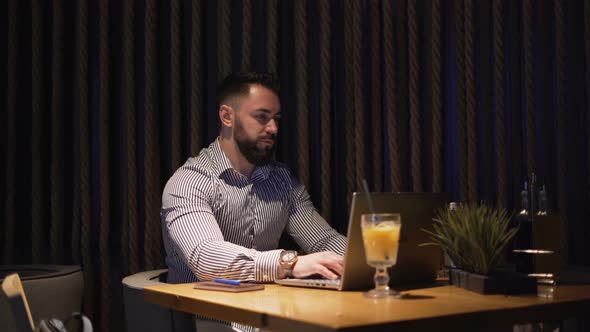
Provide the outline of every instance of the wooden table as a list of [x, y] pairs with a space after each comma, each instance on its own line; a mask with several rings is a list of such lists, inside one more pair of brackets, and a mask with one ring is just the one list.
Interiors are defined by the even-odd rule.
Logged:
[[433, 331], [451, 328], [456, 331], [484, 327], [507, 326], [520, 323], [559, 320], [590, 314], [590, 285], [576, 286], [559, 286], [554, 289], [553, 298], [544, 298], [537, 296], [525, 296], [481, 295], [452, 286], [447, 286], [404, 291], [405, 299], [372, 300], [364, 298], [361, 292], [342, 292], [329, 290], [298, 288], [267, 284], [265, 290], [241, 293], [231, 293], [193, 289], [191, 284], [153, 286], [145, 288], [145, 298], [148, 302], [182, 311], [203, 315], [216, 319], [232, 321], [278, 331], [357, 331], [361, 330], [380, 331]]

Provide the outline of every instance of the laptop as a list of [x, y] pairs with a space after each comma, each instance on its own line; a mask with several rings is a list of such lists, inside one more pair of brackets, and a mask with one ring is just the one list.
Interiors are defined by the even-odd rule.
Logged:
[[[445, 207], [451, 197], [445, 193], [369, 193], [376, 213], [400, 213], [402, 224], [396, 265], [389, 269], [390, 286], [434, 283], [441, 266], [442, 252], [438, 246], [418, 246], [423, 243], [431, 242], [426, 233], [421, 229], [432, 229], [433, 219], [437, 209]], [[370, 213], [365, 192], [353, 192], [349, 221], [348, 239], [344, 262], [343, 272], [340, 278], [336, 280], [318, 279], [286, 279], [276, 280], [275, 283], [288, 286], [292, 286], [322, 288], [338, 290], [364, 290], [374, 288], [373, 276], [376, 270], [366, 264], [360, 221], [362, 214]]]

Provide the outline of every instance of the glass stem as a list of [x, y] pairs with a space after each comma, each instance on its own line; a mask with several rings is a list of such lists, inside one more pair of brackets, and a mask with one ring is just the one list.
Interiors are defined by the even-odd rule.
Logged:
[[375, 288], [378, 291], [385, 291], [389, 290], [389, 288], [388, 284], [390, 279], [386, 268], [382, 267], [378, 267], [376, 271], [374, 276]]

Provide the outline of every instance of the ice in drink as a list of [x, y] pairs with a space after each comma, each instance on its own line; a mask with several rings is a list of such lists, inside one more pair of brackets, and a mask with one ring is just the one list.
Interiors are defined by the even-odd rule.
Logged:
[[375, 267], [380, 266], [391, 266], [395, 264], [399, 245], [399, 239], [401, 226], [401, 222], [387, 221], [382, 221], [377, 223], [373, 223], [363, 220], [362, 227], [363, 240], [364, 244], [367, 263], [371, 266]]

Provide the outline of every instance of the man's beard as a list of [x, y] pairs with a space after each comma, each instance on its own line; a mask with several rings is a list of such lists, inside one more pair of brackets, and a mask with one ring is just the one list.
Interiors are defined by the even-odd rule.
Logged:
[[[245, 132], [240, 122], [236, 121], [235, 141], [239, 149], [242, 154], [251, 164], [255, 165], [259, 165], [266, 164], [272, 158], [274, 150], [276, 144], [276, 135], [270, 135], [258, 138], [253, 140], [246, 137]], [[263, 139], [271, 139], [275, 142], [273, 145], [266, 148], [257, 148], [257, 141]]]

